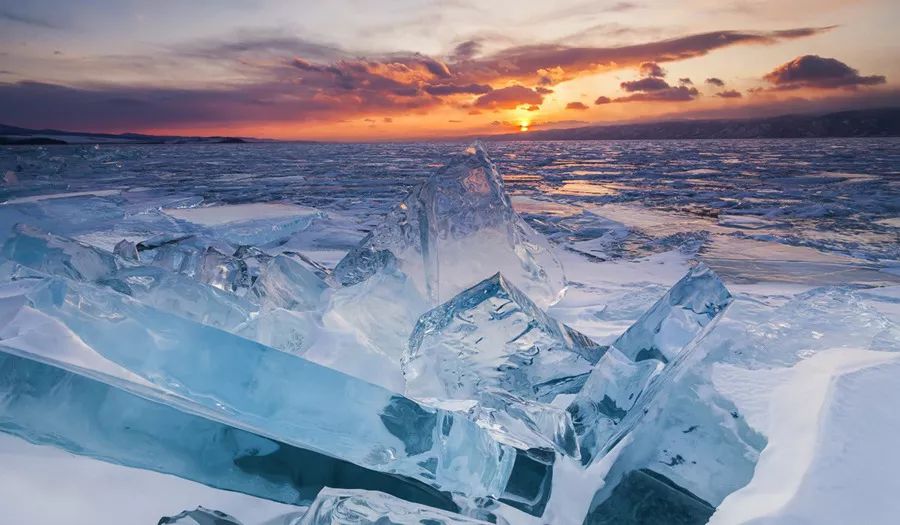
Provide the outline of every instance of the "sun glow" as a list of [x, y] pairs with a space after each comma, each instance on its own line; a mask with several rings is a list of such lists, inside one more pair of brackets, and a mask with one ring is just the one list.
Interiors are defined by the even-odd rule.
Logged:
[[529, 129], [530, 121], [526, 120], [522, 119], [524, 120], [520, 120], [519, 124], [520, 132], [527, 132]]

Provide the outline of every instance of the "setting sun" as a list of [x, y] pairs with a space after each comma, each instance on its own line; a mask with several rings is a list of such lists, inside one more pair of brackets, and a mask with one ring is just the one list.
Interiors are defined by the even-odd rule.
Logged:
[[520, 132], [527, 132], [529, 128], [530, 122], [527, 120], [521, 120], [519, 124]]

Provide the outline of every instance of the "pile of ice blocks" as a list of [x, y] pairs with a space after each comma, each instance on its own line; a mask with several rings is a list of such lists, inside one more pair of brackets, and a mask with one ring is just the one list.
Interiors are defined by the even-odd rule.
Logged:
[[[203, 484], [302, 507], [289, 523], [465, 523], [561, 520], [567, 489], [554, 484], [554, 474], [572, 469], [599, 473], [597, 502], [583, 502], [587, 521], [613, 515], [637, 498], [648, 515], [661, 512], [692, 523], [707, 518], [714, 503], [678, 485], [649, 463], [621, 453], [624, 447], [642, 450], [642, 427], [659, 422], [662, 397], [698, 357], [697, 347], [733, 299], [712, 271], [699, 263], [610, 345], [602, 345], [548, 315], [546, 309], [565, 295], [566, 278], [551, 245], [515, 212], [495, 167], [479, 144], [467, 149], [405, 198], [331, 270], [290, 242], [324, 218], [317, 213], [219, 223], [185, 221], [175, 210], [196, 208], [197, 202], [157, 202], [126, 194], [28, 202], [2, 208], [0, 226], [9, 231], [0, 255], [0, 430], [34, 442], [119, 464], [171, 474]], [[201, 508], [162, 519], [160, 523], [239, 523], [240, 518]], [[109, 225], [99, 239], [96, 224]]]

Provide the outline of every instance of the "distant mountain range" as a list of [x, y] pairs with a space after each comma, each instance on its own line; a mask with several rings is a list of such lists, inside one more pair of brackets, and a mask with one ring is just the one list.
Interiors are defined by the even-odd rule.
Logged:
[[[816, 115], [786, 115], [774, 117], [742, 119], [717, 119], [662, 121], [646, 123], [600, 125], [481, 136], [481, 140], [494, 141], [586, 140], [736, 139], [859, 137], [889, 137], [900, 136], [900, 107], [853, 110]], [[220, 136], [206, 137], [153, 135], [130, 133], [117, 134], [65, 131], [50, 129], [30, 129], [0, 124], [0, 145], [48, 144], [89, 144], [104, 143], [127, 144], [172, 144], [274, 142], [266, 139], [244, 138]], [[446, 140], [460, 140], [457, 136]]]
[[483, 140], [497, 141], [576, 140], [682, 139], [734, 139], [789, 138], [868, 137], [883, 137], [900, 136], [900, 107], [844, 111], [820, 115], [788, 115], [764, 118], [666, 121], [647, 123], [604, 125], [559, 129], [553, 129], [485, 136]]
[[49, 145], [106, 143], [111, 144], [167, 144], [190, 143], [236, 143], [259, 142], [262, 140], [221, 136], [205, 137], [152, 135], [132, 133], [115, 134], [57, 130], [53, 129], [30, 129], [0, 124], [0, 145]]

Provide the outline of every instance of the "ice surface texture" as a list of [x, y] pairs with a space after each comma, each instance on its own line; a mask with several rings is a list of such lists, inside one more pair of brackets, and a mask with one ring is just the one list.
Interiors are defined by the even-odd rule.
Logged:
[[41, 359], [187, 411], [294, 445], [337, 457], [371, 469], [416, 478], [441, 489], [473, 496], [502, 496], [517, 460], [517, 450], [498, 443], [466, 417], [425, 407], [399, 395], [325, 367], [230, 334], [150, 308], [114, 291], [62, 279], [28, 279], [31, 287], [18, 297], [26, 312], [38, 310], [43, 320], [71, 334], [48, 346], [41, 329], [20, 329], [15, 338], [4, 340], [4, 345], [32, 358]]
[[578, 454], [571, 423], [565, 410], [548, 406], [558, 395], [577, 393], [606, 348], [547, 315], [499, 273], [458, 294], [451, 300], [423, 315], [418, 321], [409, 341], [409, 349], [403, 360], [403, 369], [407, 384], [407, 394], [417, 399], [470, 401], [478, 404], [468, 411], [487, 428], [494, 428], [512, 442], [533, 446], [552, 446], [572, 455]]
[[407, 502], [392, 496], [378, 492], [359, 490], [337, 490], [325, 488], [321, 492], [305, 514], [289, 525], [418, 525], [422, 524], [435, 525], [487, 525], [485, 522]]
[[423, 294], [434, 305], [447, 300], [487, 276], [500, 272], [539, 305], [545, 307], [557, 301], [566, 286], [561, 266], [551, 251], [548, 242], [519, 217], [513, 208], [496, 168], [480, 145], [476, 143], [415, 189], [385, 217], [383, 221], [338, 263], [334, 274], [343, 285], [352, 285], [368, 279], [380, 269], [394, 265], [412, 278]]
[[732, 296], [712, 270], [701, 263], [696, 266], [633, 324], [623, 335], [618, 338], [600, 360], [583, 387], [569, 407], [580, 442], [582, 462], [586, 463], [603, 454], [631, 429], [641, 417], [643, 409], [651, 402], [655, 393], [675, 375], [698, 339], [712, 327], [714, 322], [732, 301]]

